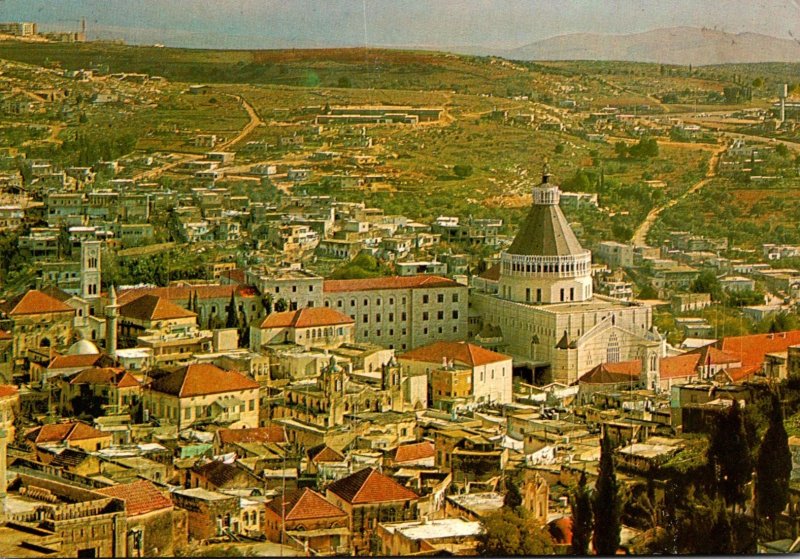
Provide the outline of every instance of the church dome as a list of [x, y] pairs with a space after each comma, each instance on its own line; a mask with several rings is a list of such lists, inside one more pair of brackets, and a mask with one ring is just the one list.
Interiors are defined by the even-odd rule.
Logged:
[[95, 355], [100, 354], [100, 352], [96, 345], [90, 341], [85, 339], [83, 339], [78, 341], [71, 345], [67, 352], [68, 355]]
[[560, 192], [558, 186], [550, 182], [550, 174], [545, 170], [540, 184], [533, 188], [533, 204], [507, 253], [514, 255], [539, 256], [583, 256], [587, 252], [581, 245], [571, 228], [559, 206]]

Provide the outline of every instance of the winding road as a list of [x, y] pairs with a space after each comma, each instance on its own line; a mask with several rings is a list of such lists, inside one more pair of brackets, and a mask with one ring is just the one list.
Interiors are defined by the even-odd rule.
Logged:
[[646, 246], [646, 237], [659, 215], [665, 210], [673, 206], [686, 197], [697, 192], [710, 182], [716, 175], [716, 168], [720, 157], [727, 147], [724, 143], [716, 149], [709, 160], [708, 167], [705, 177], [693, 185], [678, 197], [670, 200], [664, 204], [655, 208], [649, 212], [642, 224], [636, 230], [632, 239], [633, 246]]

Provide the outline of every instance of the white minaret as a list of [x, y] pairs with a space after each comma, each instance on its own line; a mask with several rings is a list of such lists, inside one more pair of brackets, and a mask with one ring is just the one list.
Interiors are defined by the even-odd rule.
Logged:
[[105, 308], [105, 315], [106, 319], [105, 324], [106, 332], [105, 336], [106, 342], [106, 352], [112, 357], [116, 357], [117, 345], [117, 332], [118, 312], [119, 306], [117, 303], [117, 298], [114, 286], [112, 285], [109, 292], [109, 302]]
[[84, 300], [93, 301], [98, 299], [100, 294], [101, 280], [101, 241], [83, 241], [81, 244], [81, 289], [80, 295]]

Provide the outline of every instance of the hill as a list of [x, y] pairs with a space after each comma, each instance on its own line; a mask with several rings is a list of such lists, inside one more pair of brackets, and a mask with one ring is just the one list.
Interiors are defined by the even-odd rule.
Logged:
[[501, 53], [506, 57], [519, 60], [616, 60], [700, 66], [718, 64], [768, 62], [796, 62], [800, 57], [800, 44], [790, 39], [784, 39], [753, 33], [740, 33], [736, 34], [713, 30], [688, 27], [673, 27], [653, 30], [635, 34], [617, 35], [586, 33], [562, 35], [539, 41]]

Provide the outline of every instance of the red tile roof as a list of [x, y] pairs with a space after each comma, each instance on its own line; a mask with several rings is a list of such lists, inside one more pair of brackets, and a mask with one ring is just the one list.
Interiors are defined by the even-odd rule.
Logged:
[[255, 389], [259, 389], [259, 384], [237, 371], [226, 371], [212, 364], [190, 364], [174, 371], [154, 381], [150, 386], [152, 390], [176, 396], [180, 398]]
[[38, 290], [32, 290], [13, 298], [0, 304], [0, 310], [11, 316], [30, 315], [50, 313], [74, 313], [75, 310], [57, 299]]
[[439, 341], [402, 354], [397, 358], [407, 360], [441, 364], [444, 357], [470, 367], [479, 366], [512, 359], [509, 356], [485, 349], [476, 345], [464, 342]]
[[748, 367], [737, 367], [720, 370], [717, 374], [725, 375], [730, 381], [734, 383], [746, 380], [757, 373], [761, 367], [759, 366], [750, 366]]
[[125, 501], [126, 510], [128, 518], [159, 510], [173, 509], [173, 504], [171, 499], [162, 493], [152, 482], [145, 480], [141, 480], [135, 482], [107, 487], [95, 490], [97, 492], [107, 496], [121, 499]]
[[145, 321], [163, 320], [196, 317], [196, 313], [187, 310], [180, 306], [173, 303], [167, 299], [153, 295], [148, 294], [137, 298], [121, 306], [119, 310], [119, 316]]
[[[305, 521], [318, 519], [347, 518], [347, 513], [326, 500], [322, 495], [308, 488], [302, 488], [287, 494], [283, 498], [279, 496], [267, 503], [268, 508], [287, 521]], [[283, 513], [281, 509], [282, 503], [284, 508]]]
[[277, 425], [269, 425], [269, 426], [257, 428], [233, 429], [218, 429], [217, 434], [219, 440], [222, 445], [234, 443], [250, 443], [254, 442], [261, 443], [280, 443], [286, 441], [286, 435], [284, 427]]
[[800, 344], [800, 329], [791, 331], [771, 334], [760, 334], [725, 338], [717, 344], [722, 351], [740, 357], [743, 367], [756, 366], [762, 366], [767, 353], [783, 352], [788, 350], [789, 346]]
[[[636, 382], [641, 372], [641, 360], [630, 360], [630, 361], [611, 363], [603, 363], [595, 367], [580, 377], [578, 382], [582, 384], [614, 384], [628, 382]], [[697, 369], [700, 364], [700, 355], [688, 353], [675, 356], [660, 358], [659, 363], [659, 374], [661, 379], [673, 379], [697, 376]]]
[[74, 385], [81, 384], [90, 384], [111, 385], [120, 388], [140, 386], [139, 381], [129, 373], [122, 368], [107, 367], [101, 368], [92, 367], [81, 371], [75, 374], [69, 382]]
[[500, 275], [500, 271], [501, 267], [500, 264], [495, 264], [490, 267], [485, 271], [479, 275], [480, 278], [491, 281], [499, 281]]
[[701, 355], [700, 364], [704, 366], [710, 365], [716, 365], [740, 363], [741, 359], [738, 355], [734, 355], [716, 348], [712, 345], [707, 345], [690, 351], [689, 353]]
[[284, 327], [299, 328], [315, 327], [354, 323], [353, 319], [333, 309], [322, 307], [314, 307], [310, 308], [305, 308], [293, 311], [279, 312], [275, 312], [266, 317], [262, 323], [260, 328], [280, 328]]
[[444, 277], [432, 275], [419, 275], [415, 276], [397, 276], [360, 279], [336, 280], [324, 280], [323, 289], [327, 293], [393, 289], [435, 288], [446, 287], [463, 287], [463, 285]]
[[83, 422], [78, 421], [74, 422], [57, 423], [45, 425], [34, 429], [26, 435], [26, 439], [35, 443], [63, 442], [67, 441], [92, 439], [113, 436], [109, 433], [103, 432]]
[[340, 453], [325, 444], [323, 444], [309, 449], [308, 454], [311, 461], [315, 463], [330, 462], [341, 462], [345, 461], [345, 457]]
[[0, 384], [0, 398], [8, 397], [16, 395], [18, 392], [18, 387], [11, 385]]
[[254, 287], [245, 285], [198, 285], [193, 286], [144, 287], [125, 290], [118, 293], [118, 304], [123, 305], [145, 295], [151, 295], [163, 298], [183, 305], [188, 304], [189, 298], [196, 293], [199, 301], [210, 299], [219, 299], [228, 302], [232, 292], [235, 293], [236, 298], [249, 298], [258, 296], [258, 292]]
[[372, 468], [368, 467], [330, 484], [327, 489], [350, 504], [363, 504], [415, 500], [420, 499], [418, 495], [389, 477]]
[[58, 355], [51, 361], [47, 368], [52, 369], [81, 368], [98, 367], [105, 363], [110, 363], [111, 359], [107, 355], [101, 354], [84, 354], [80, 355]]
[[435, 449], [433, 444], [428, 441], [422, 441], [422, 442], [398, 446], [394, 451], [393, 456], [394, 463], [410, 462], [435, 457]]

